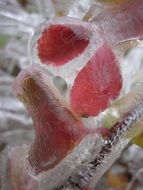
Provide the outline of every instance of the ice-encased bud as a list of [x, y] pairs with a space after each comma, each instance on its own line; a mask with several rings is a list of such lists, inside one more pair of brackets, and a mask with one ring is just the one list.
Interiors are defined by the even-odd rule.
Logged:
[[61, 97], [59, 93], [55, 87], [52, 81], [52, 77], [48, 73], [43, 71], [38, 67], [31, 66], [20, 73], [16, 80], [15, 85], [15, 93], [23, 102], [27, 108], [29, 112], [32, 117], [35, 130], [35, 139], [30, 149], [27, 159], [28, 164], [30, 167], [31, 173], [35, 175], [39, 174], [41, 172], [46, 171], [53, 168], [73, 150], [86, 135], [90, 133], [90, 129], [84, 127], [82, 122], [78, 116], [68, 107], [66, 103]]

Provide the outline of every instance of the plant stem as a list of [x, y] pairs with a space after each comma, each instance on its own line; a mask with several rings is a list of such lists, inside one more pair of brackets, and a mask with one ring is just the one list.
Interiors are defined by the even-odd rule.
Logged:
[[[89, 188], [90, 189], [94, 189], [95, 186], [100, 178], [120, 155], [122, 151], [134, 136], [138, 135], [143, 129], [142, 123], [143, 119], [143, 100], [141, 96], [140, 97], [141, 93], [138, 93], [139, 89], [133, 93], [129, 93], [127, 96], [122, 98], [123, 99], [129, 99], [127, 103], [121, 106], [120, 104], [118, 108], [120, 113], [121, 109], [122, 106], [127, 107], [126, 114], [124, 112], [124, 116], [123, 118], [121, 113], [120, 118], [121, 116], [120, 121], [113, 125], [111, 129], [110, 134], [105, 140], [104, 144], [100, 150], [98, 154], [95, 155], [94, 161], [93, 161], [89, 163], [78, 171], [77, 173], [71, 174], [71, 176], [66, 180], [64, 184], [54, 190], [77, 190]], [[136, 101], [131, 101], [133, 97], [134, 97]], [[129, 111], [128, 112], [128, 107], [133, 108]], [[128, 106], [131, 102], [132, 105]]]

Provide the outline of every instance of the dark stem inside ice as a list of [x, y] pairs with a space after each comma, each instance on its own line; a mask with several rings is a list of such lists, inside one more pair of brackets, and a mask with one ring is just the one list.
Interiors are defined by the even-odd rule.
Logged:
[[[136, 122], [140, 122], [141, 117], [142, 119], [143, 111], [143, 104], [140, 104], [136, 106], [134, 110], [127, 114], [123, 119], [118, 122], [111, 128], [111, 132], [109, 136], [105, 140], [105, 142], [100, 151], [97, 155], [95, 155], [94, 161], [93, 161], [89, 163], [84, 167], [80, 169], [80, 172], [74, 173], [66, 180], [64, 184], [54, 190], [66, 190], [64, 189], [73, 190], [78, 190], [83, 189], [89, 186], [91, 189], [94, 188], [100, 178], [113, 163], [120, 155], [122, 151], [130, 141], [131, 137], [126, 135], [136, 127]], [[139, 129], [135, 130], [138, 131], [138, 130]]]

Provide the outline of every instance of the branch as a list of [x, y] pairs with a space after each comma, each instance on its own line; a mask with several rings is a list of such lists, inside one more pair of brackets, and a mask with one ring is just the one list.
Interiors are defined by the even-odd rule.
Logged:
[[57, 190], [67, 190], [65, 189], [72, 190], [78, 190], [86, 188], [94, 188], [100, 178], [107, 170], [120, 155], [122, 151], [134, 136], [138, 135], [143, 129], [142, 123], [143, 121], [143, 99], [142, 94], [143, 86], [139, 85], [135, 90], [119, 100], [113, 107], [108, 109], [116, 109], [117, 112], [120, 113], [119, 120], [111, 129], [111, 132], [109, 136], [105, 139], [104, 144], [100, 150], [98, 154], [94, 155], [94, 160], [83, 167], [77, 172], [73, 173], [60, 187], [54, 189]]

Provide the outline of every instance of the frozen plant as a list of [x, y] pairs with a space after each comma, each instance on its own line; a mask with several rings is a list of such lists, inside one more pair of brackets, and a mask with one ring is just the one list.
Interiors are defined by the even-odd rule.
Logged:
[[[7, 173], [2, 180], [2, 190], [14, 189], [25, 190], [59, 190], [63, 189], [76, 190], [90, 190], [94, 189], [98, 181], [105, 172], [120, 155], [122, 151], [133, 138], [138, 137], [142, 138], [141, 134], [143, 131], [142, 123], [143, 117], [143, 86], [141, 77], [134, 84], [134, 80], [126, 80], [126, 77], [130, 74], [125, 72], [124, 54], [127, 48], [137, 45], [142, 38], [143, 33], [141, 25], [143, 18], [142, 8], [143, 4], [142, 0], [122, 1], [116, 0], [116, 2], [111, 0], [85, 1], [62, 1], [63, 7], [56, 1], [37, 1], [40, 9], [47, 21], [38, 26], [29, 28], [33, 33], [28, 46], [28, 54], [31, 65], [22, 70], [16, 79], [13, 87], [15, 95], [23, 102], [33, 120], [33, 124], [35, 131], [35, 138], [32, 144], [14, 147], [8, 151], [8, 166]], [[135, 73], [138, 73], [142, 65], [140, 65]], [[10, 178], [6, 183], [6, 176], [10, 176]], [[57, 15], [63, 16], [58, 18], [52, 18]], [[106, 120], [111, 123], [107, 127]], [[132, 64], [131, 71], [136, 67]], [[58, 82], [62, 82], [62, 90], [61, 87]], [[26, 27], [24, 22], [22, 29]]]

